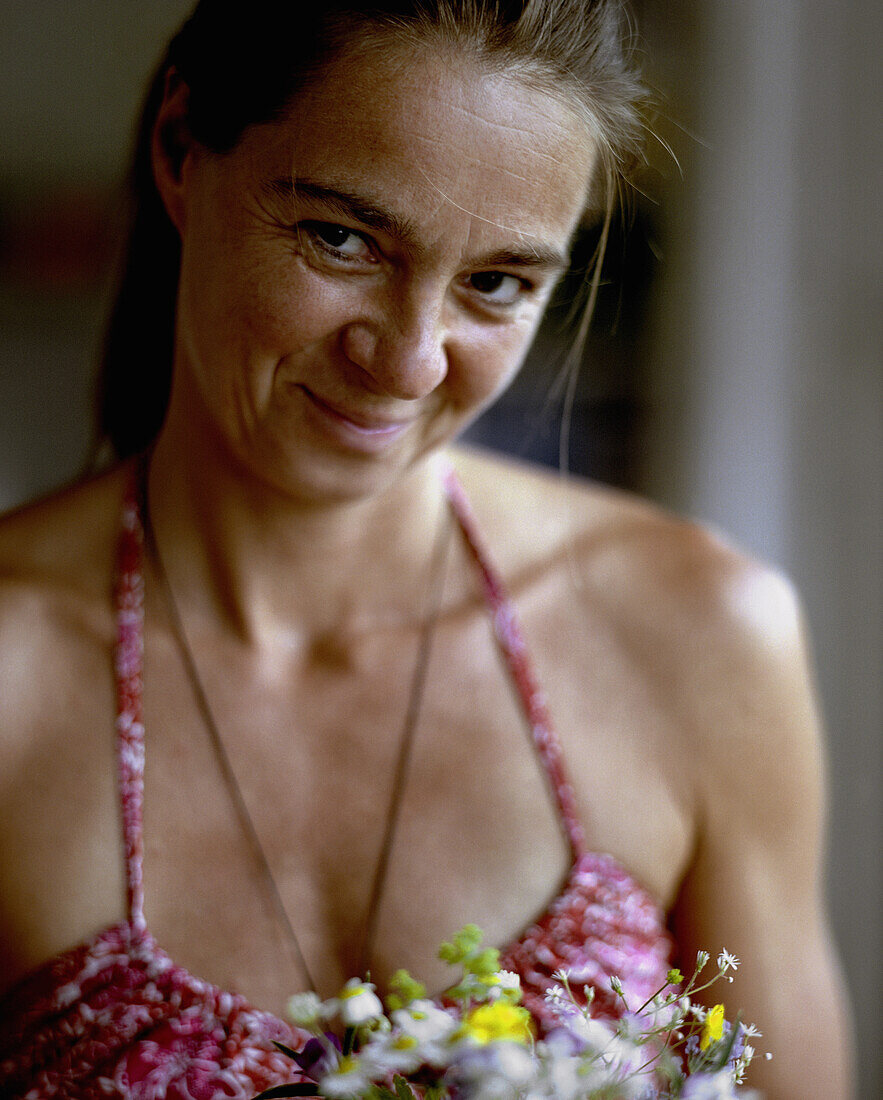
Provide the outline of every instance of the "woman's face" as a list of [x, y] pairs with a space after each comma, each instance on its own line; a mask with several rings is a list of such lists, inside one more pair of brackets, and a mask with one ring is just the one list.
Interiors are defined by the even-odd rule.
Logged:
[[507, 76], [486, 73], [466, 59], [401, 48], [333, 62], [279, 122], [249, 128], [233, 152], [218, 156], [191, 147], [173, 184], [159, 184], [182, 238], [175, 381], [170, 419], [183, 416], [191, 446], [209, 438], [275, 487], [307, 499], [347, 499], [374, 492], [462, 429], [509, 383], [522, 361], [556, 280], [566, 263], [569, 241], [581, 211], [594, 156], [576, 113], [563, 101]]

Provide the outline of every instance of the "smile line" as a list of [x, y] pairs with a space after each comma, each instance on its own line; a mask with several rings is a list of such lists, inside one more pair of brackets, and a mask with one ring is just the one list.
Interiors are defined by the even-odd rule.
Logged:
[[305, 387], [301, 387], [310, 400], [323, 412], [337, 421], [358, 432], [373, 436], [393, 435], [403, 431], [411, 421], [377, 419], [368, 417], [357, 413], [344, 412], [321, 398]]

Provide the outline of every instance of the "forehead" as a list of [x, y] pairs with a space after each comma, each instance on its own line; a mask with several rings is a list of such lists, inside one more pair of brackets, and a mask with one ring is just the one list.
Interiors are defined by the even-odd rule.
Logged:
[[450, 230], [455, 218], [472, 234], [505, 233], [523, 238], [567, 240], [582, 210], [595, 155], [581, 118], [569, 102], [509, 74], [489, 71], [473, 58], [423, 47], [395, 48], [338, 56], [294, 102], [280, 122], [263, 129], [268, 162], [261, 170], [305, 178], [347, 191], [365, 192], [429, 234]]

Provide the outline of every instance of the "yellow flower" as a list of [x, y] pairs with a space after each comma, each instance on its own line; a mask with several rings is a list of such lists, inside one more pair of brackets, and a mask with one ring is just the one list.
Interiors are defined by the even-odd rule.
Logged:
[[720, 1041], [723, 1035], [723, 1027], [725, 1019], [725, 1009], [723, 1004], [717, 1004], [707, 1012], [700, 1039], [700, 1049], [705, 1051], [711, 1043]]
[[482, 1045], [503, 1040], [515, 1041], [525, 1044], [529, 1043], [532, 1037], [531, 1020], [530, 1014], [526, 1009], [501, 999], [495, 1002], [481, 1005], [473, 1009], [465, 1016], [459, 1033]]

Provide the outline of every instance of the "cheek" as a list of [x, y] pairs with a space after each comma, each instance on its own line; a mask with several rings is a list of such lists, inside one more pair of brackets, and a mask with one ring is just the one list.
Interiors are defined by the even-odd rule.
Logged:
[[466, 346], [464, 355], [458, 357], [452, 365], [450, 381], [460, 404], [467, 410], [481, 409], [488, 405], [506, 389], [516, 376], [526, 356], [538, 326], [539, 318], [517, 323], [505, 332], [492, 330], [483, 338], [477, 338]]
[[341, 307], [330, 294], [317, 292], [308, 274], [300, 270], [296, 256], [273, 254], [275, 250], [250, 245], [247, 239], [228, 247], [205, 250], [198, 262], [182, 267], [185, 323], [195, 341], [193, 350], [203, 365], [212, 369], [239, 372], [292, 355], [327, 337], [334, 327]]

